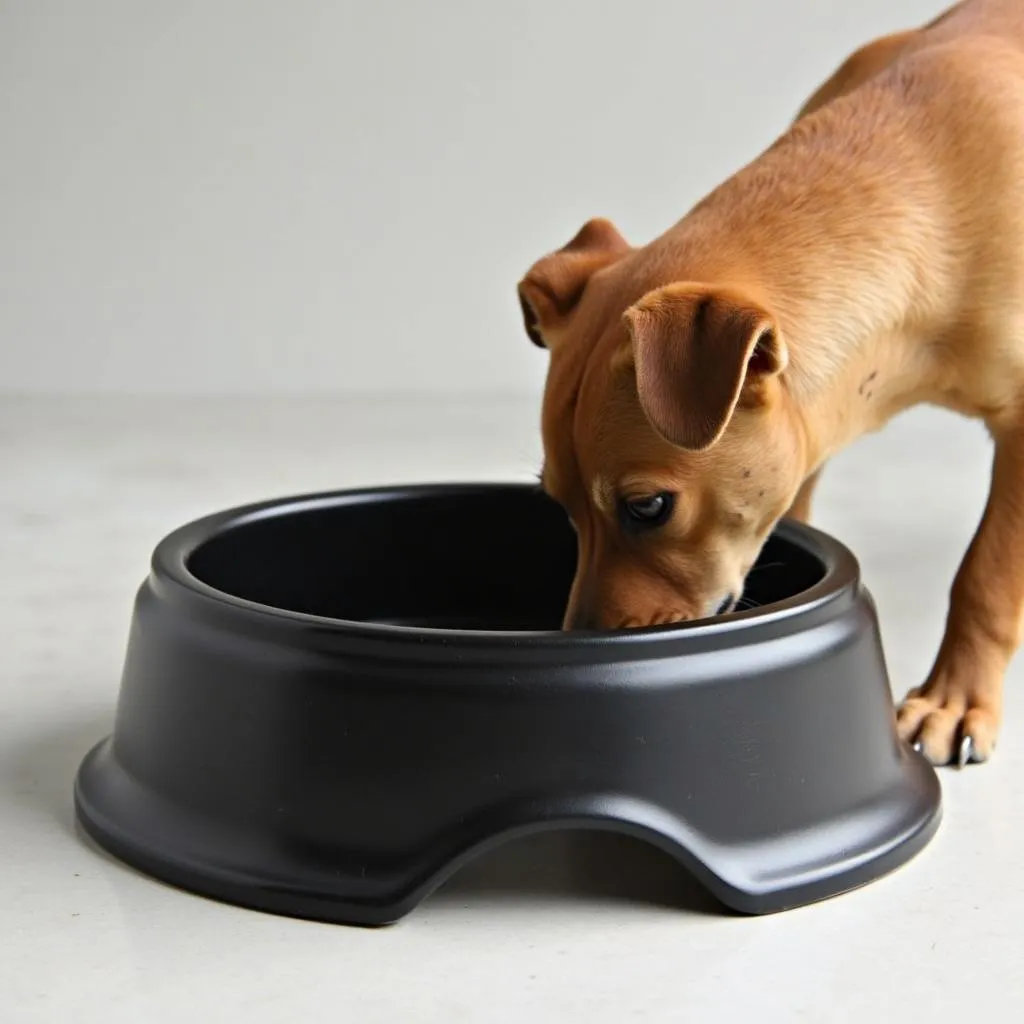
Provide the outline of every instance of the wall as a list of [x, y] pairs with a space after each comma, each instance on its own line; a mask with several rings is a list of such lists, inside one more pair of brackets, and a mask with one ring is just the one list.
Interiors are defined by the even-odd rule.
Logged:
[[659, 233], [708, 189], [766, 145], [847, 52], [876, 34], [924, 22], [941, 8], [932, 0], [729, 0], [427, 2], [292, 2], [0, 0], [0, 389], [33, 392], [523, 391], [538, 387], [546, 362], [521, 333], [513, 285], [533, 259], [567, 240], [590, 215], [610, 215], [634, 241]]

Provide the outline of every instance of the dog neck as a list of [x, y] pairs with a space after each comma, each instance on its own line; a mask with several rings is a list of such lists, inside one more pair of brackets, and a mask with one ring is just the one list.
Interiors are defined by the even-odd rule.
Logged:
[[691, 279], [726, 282], [743, 287], [775, 315], [790, 353], [785, 386], [808, 437], [808, 472], [857, 436], [878, 428], [908, 406], [935, 399], [936, 382], [926, 363], [931, 339], [950, 312], [955, 275], [945, 258], [937, 191], [927, 167], [904, 159], [897, 165], [885, 144], [885, 134], [900, 131], [899, 112], [885, 108], [875, 118], [862, 117], [858, 123], [871, 126], [858, 136], [845, 121], [842, 133], [833, 129], [828, 110], [797, 125], [774, 146], [705, 199], [657, 243]]

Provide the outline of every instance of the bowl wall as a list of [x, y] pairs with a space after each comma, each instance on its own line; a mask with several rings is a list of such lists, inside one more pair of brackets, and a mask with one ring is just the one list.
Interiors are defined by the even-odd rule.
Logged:
[[574, 557], [573, 538], [559, 510], [529, 487], [493, 485], [398, 489], [287, 500], [223, 513], [180, 528], [161, 543], [135, 603], [113, 735], [88, 754], [75, 781], [77, 814], [88, 832], [124, 861], [187, 889], [259, 909], [349, 923], [380, 924], [403, 916], [468, 857], [509, 836], [554, 827], [610, 828], [641, 837], [670, 852], [726, 905], [751, 914], [778, 910], [835, 895], [901, 865], [931, 837], [940, 819], [939, 787], [933, 769], [898, 740], [875, 612], [851, 554], [833, 539], [806, 527], [780, 526], [757, 577], [763, 608], [704, 622], [602, 635], [556, 632]]

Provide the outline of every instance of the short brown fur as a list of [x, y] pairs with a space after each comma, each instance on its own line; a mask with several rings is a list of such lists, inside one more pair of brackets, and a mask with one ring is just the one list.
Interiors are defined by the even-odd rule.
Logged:
[[[1005, 667], [1021, 642], [1024, 611], [1024, 4], [1013, 0], [966, 0], [921, 29], [884, 37], [859, 50], [810, 98], [791, 127], [766, 151], [715, 190], [663, 235], [643, 247], [631, 247], [608, 220], [591, 220], [566, 247], [539, 260], [519, 285], [527, 332], [551, 353], [543, 407], [544, 487], [567, 508], [579, 535], [579, 564], [564, 622], [568, 628], [640, 626], [706, 616], [735, 600], [767, 536], [782, 516], [808, 519], [814, 487], [829, 456], [914, 404], [933, 403], [985, 421], [996, 444], [987, 510], [952, 585], [945, 636], [929, 676], [899, 707], [898, 728], [936, 763], [947, 762], [969, 736], [976, 760], [987, 759], [997, 743]], [[676, 496], [674, 510], [665, 525], [639, 532], [623, 528], [623, 502], [665, 492]]]

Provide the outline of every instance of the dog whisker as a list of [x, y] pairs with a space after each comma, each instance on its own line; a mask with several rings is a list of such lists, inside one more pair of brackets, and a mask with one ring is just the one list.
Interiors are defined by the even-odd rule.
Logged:
[[785, 568], [785, 563], [779, 561], [756, 565], [748, 572], [748, 578], [759, 572], [761, 572], [775, 568]]

